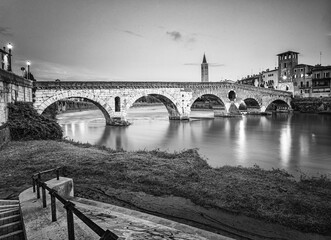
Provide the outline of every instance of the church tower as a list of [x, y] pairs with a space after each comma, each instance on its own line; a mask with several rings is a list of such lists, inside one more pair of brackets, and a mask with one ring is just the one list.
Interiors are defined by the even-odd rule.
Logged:
[[205, 54], [204, 53], [203, 60], [201, 66], [201, 82], [207, 82], [209, 81], [208, 70], [208, 64], [206, 60]]

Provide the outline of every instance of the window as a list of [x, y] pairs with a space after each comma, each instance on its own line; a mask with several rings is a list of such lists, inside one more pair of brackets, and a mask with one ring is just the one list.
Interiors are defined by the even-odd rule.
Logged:
[[309, 87], [309, 82], [306, 82], [306, 87]]
[[330, 76], [330, 72], [324, 72], [324, 78], [329, 78]]
[[303, 87], [303, 82], [301, 80], [300, 85], [300, 87]]
[[288, 67], [287, 66], [287, 63], [284, 63], [284, 68]]
[[295, 68], [294, 72], [296, 73], [297, 71]]
[[319, 79], [320, 77], [320, 73], [315, 73], [315, 78]]
[[302, 72], [303, 70], [301, 67], [300, 71]]

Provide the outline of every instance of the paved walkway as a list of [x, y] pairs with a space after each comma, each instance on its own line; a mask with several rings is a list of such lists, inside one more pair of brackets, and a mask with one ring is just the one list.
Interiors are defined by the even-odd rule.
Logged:
[[[140, 212], [112, 205], [86, 199], [78, 198], [74, 198], [70, 201], [74, 202], [77, 208], [105, 230], [107, 229], [115, 233], [121, 240], [142, 239], [160, 239], [189, 240], [193, 239], [200, 240], [230, 240], [230, 238], [219, 235], [206, 231], [183, 224]], [[42, 208], [42, 199], [37, 199], [31, 188], [21, 193], [20, 198], [24, 222], [28, 240], [46, 239], [49, 240], [59, 240], [68, 239], [67, 234], [66, 212], [61, 203], [57, 201], [57, 214], [58, 220], [55, 222], [51, 222], [50, 198], [47, 199], [47, 208]], [[82, 222], [78, 218], [74, 217], [75, 225], [75, 233], [76, 239], [99, 239], [99, 237]]]

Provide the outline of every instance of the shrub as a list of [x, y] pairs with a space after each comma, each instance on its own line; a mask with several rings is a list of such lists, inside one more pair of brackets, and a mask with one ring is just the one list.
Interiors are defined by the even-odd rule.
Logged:
[[62, 130], [58, 123], [54, 120], [46, 117], [37, 113], [37, 111], [33, 108], [32, 103], [18, 102], [8, 104], [9, 111], [8, 122], [9, 127], [12, 140], [32, 140], [61, 139], [63, 135]]

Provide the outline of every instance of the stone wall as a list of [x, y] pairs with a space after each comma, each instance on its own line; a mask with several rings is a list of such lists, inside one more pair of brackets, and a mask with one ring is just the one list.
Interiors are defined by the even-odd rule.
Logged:
[[1, 126], [0, 127], [0, 149], [1, 149], [3, 145], [7, 143], [10, 139], [10, 133], [9, 128], [5, 125]]
[[8, 117], [8, 113], [7, 104], [13, 102], [19, 101], [28, 102], [32, 102], [32, 81], [25, 79], [10, 72], [0, 69], [0, 126], [7, 122]]

